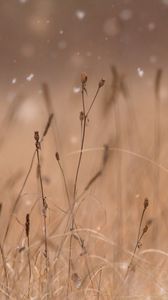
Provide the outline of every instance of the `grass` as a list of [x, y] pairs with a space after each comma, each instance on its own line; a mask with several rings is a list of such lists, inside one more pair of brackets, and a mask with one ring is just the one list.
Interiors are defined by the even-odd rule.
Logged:
[[[167, 197], [165, 188], [168, 170], [162, 159], [162, 145], [167, 142], [162, 140], [161, 125], [162, 104], [160, 94], [162, 73], [159, 69], [154, 80], [153, 115], [153, 146], [150, 155], [145, 153], [145, 144], [152, 135], [146, 132], [145, 127], [137, 112], [137, 108], [131, 101], [125, 77], [116, 67], [112, 65], [111, 70], [112, 79], [110, 85], [102, 79], [96, 84], [95, 92], [91, 98], [89, 88], [89, 80], [85, 72], [81, 76], [81, 97], [79, 96], [76, 112], [79, 116], [79, 120], [71, 120], [71, 114], [66, 111], [59, 128], [54, 106], [47, 83], [42, 84], [43, 97], [46, 114], [46, 125], [43, 119], [43, 129], [34, 127], [34, 137], [30, 131], [30, 143], [28, 147], [23, 145], [23, 157], [30, 156], [27, 160], [21, 159], [14, 164], [14, 155], [11, 150], [8, 155], [16, 169], [14, 175], [4, 178], [1, 187], [2, 201], [0, 209], [1, 217], [1, 235], [0, 252], [1, 256], [0, 289], [1, 299], [94, 299], [98, 300], [111, 299], [167, 299], [167, 258], [166, 227], [167, 223], [165, 212], [167, 205], [162, 199]], [[19, 108], [17, 99], [8, 110], [2, 124], [3, 128], [1, 150], [2, 154], [9, 136], [5, 139], [14, 119], [13, 116]], [[73, 146], [68, 142], [70, 127], [74, 130], [77, 137], [77, 145]], [[62, 125], [67, 117], [69, 124], [67, 131], [63, 129]], [[25, 170], [25, 175], [19, 171], [22, 166]], [[60, 138], [63, 146], [63, 150], [59, 143]], [[139, 151], [133, 150], [138, 146]], [[28, 136], [22, 136], [23, 140]], [[163, 193], [161, 188], [164, 184]], [[108, 93], [102, 91], [106, 89]]]

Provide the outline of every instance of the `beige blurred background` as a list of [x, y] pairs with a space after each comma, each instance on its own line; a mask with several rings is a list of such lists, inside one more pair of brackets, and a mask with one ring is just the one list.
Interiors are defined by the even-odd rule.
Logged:
[[[167, 201], [168, 147], [167, 136], [168, 96], [168, 0], [0, 0], [0, 171], [0, 190], [3, 216], [0, 220], [1, 230], [0, 234], [3, 238], [12, 208], [29, 167], [34, 149], [34, 131], [39, 130], [41, 136], [48, 118], [48, 107], [43, 94], [42, 83], [47, 83], [50, 94], [54, 120], [42, 146], [41, 159], [44, 188], [49, 207], [48, 214], [48, 234], [64, 232], [64, 227], [57, 227], [67, 206], [65, 190], [59, 167], [55, 159], [55, 152], [59, 151], [63, 168], [72, 200], [72, 193], [81, 139], [81, 130], [79, 116], [81, 109], [80, 76], [82, 72], [86, 72], [88, 76], [87, 88], [88, 94], [85, 99], [87, 108], [96, 90], [98, 82], [103, 77], [106, 81], [98, 96], [90, 115], [86, 130], [85, 149], [90, 148], [83, 155], [78, 185], [78, 193], [82, 192], [89, 180], [102, 168], [103, 145], [111, 146], [108, 163], [100, 176], [86, 193], [76, 219], [79, 228], [89, 228], [109, 238], [109, 244], [102, 241], [96, 241], [86, 233], [86, 242], [93, 254], [107, 259], [115, 265], [120, 274], [124, 274], [136, 241], [137, 231], [145, 197], [149, 198], [150, 204], [144, 220], [153, 226], [143, 240], [143, 250], [156, 248], [167, 251]], [[37, 162], [36, 160], [16, 210], [12, 213], [10, 232], [6, 245], [13, 249], [25, 242], [21, 235], [26, 213], [37, 203], [32, 215], [32, 243], [41, 237], [41, 209], [39, 184], [36, 171]], [[143, 288], [149, 296], [147, 278], [158, 294], [162, 292], [161, 288], [167, 289], [167, 258], [155, 259], [155, 253], [143, 254], [150, 265], [144, 263], [144, 271], [137, 274], [137, 283], [129, 295], [141, 294]], [[112, 65], [125, 82], [126, 94], [120, 92], [115, 99], [111, 100], [112, 86]], [[163, 71], [157, 100], [156, 93], [156, 73], [159, 68]], [[160, 143], [156, 143], [157, 138], [156, 129], [158, 123]], [[156, 110], [156, 102], [159, 98], [160, 112]], [[155, 284], [153, 278], [156, 274], [159, 284]], [[118, 256], [118, 249], [113, 247], [116, 243], [121, 252]], [[54, 247], [58, 247], [57, 240], [53, 242]], [[159, 267], [163, 265], [161, 276]]]

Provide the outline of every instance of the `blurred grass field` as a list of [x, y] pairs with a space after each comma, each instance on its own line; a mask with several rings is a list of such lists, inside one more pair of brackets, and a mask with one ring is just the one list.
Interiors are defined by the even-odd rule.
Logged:
[[[2, 105], [1, 134], [0, 138], [1, 192], [0, 244], [1, 256], [0, 289], [1, 299], [153, 299], [167, 299], [167, 194], [167, 114], [168, 106], [164, 96], [164, 88], [166, 81], [164, 70], [157, 69], [152, 75], [149, 87], [142, 78], [141, 83], [131, 89], [132, 85], [116, 66], [111, 66], [104, 86], [100, 88], [95, 102], [86, 121], [84, 142], [75, 195], [74, 192], [75, 178], [81, 150], [81, 142], [84, 126], [84, 120], [79, 118], [82, 107], [82, 84], [79, 73], [78, 84], [81, 90], [74, 94], [69, 93], [69, 100], [62, 99], [57, 103], [49, 83], [40, 86], [37, 98], [17, 95], [8, 105]], [[94, 80], [88, 76], [84, 94], [85, 109], [88, 110], [96, 91], [101, 78]], [[34, 132], [38, 131], [41, 139], [50, 115], [53, 115], [39, 149], [40, 165], [37, 159], [37, 149], [34, 138]], [[150, 204], [142, 216], [146, 197]], [[142, 233], [146, 224], [148, 229], [139, 240], [138, 231]], [[30, 218], [26, 224], [26, 215]], [[59, 158], [54, 155], [59, 152]]]

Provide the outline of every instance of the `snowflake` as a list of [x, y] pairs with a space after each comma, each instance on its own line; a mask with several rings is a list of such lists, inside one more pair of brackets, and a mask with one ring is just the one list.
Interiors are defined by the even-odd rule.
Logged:
[[162, 0], [162, 3], [166, 5], [168, 5], [168, 0]]
[[139, 67], [138, 66], [137, 70], [139, 77], [143, 77], [144, 75], [144, 70]]
[[156, 26], [154, 22], [150, 22], [148, 25], [148, 27], [149, 31], [153, 31], [156, 27]]
[[85, 12], [81, 10], [77, 10], [75, 14], [76, 16], [79, 20], [83, 20], [85, 18], [86, 14]]
[[73, 92], [76, 94], [80, 92], [80, 87], [76, 86], [73, 87]]
[[[117, 35], [118, 34], [119, 34], [121, 28], [120, 25], [119, 21], [116, 17], [112, 17], [112, 18], [106, 20], [103, 27], [104, 31], [107, 36], [112, 36], [112, 37]], [[105, 39], [107, 38], [106, 36]]]
[[34, 78], [34, 74], [32, 73], [26, 77], [27, 82], [28, 81], [30, 81]]
[[64, 40], [62, 40], [58, 42], [58, 48], [62, 50], [66, 49], [67, 45], [66, 41]]
[[126, 9], [122, 10], [120, 14], [120, 18], [124, 21], [127, 21], [131, 19], [132, 17], [132, 11], [129, 9]]
[[91, 57], [92, 56], [92, 52], [91, 51], [87, 51], [86, 54], [87, 57]]
[[155, 64], [157, 61], [157, 56], [153, 55], [151, 55], [149, 59], [150, 61], [150, 63]]
[[14, 78], [12, 80], [12, 84], [15, 84], [17, 80], [18, 79]]

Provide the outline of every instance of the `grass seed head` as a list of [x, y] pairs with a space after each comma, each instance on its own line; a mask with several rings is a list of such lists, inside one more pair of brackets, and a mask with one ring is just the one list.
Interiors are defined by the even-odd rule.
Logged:
[[144, 209], [148, 209], [147, 208], [149, 205], [149, 200], [146, 198], [145, 197], [144, 204]]
[[102, 78], [99, 82], [98, 87], [100, 88], [104, 86], [105, 82], [106, 81]]

